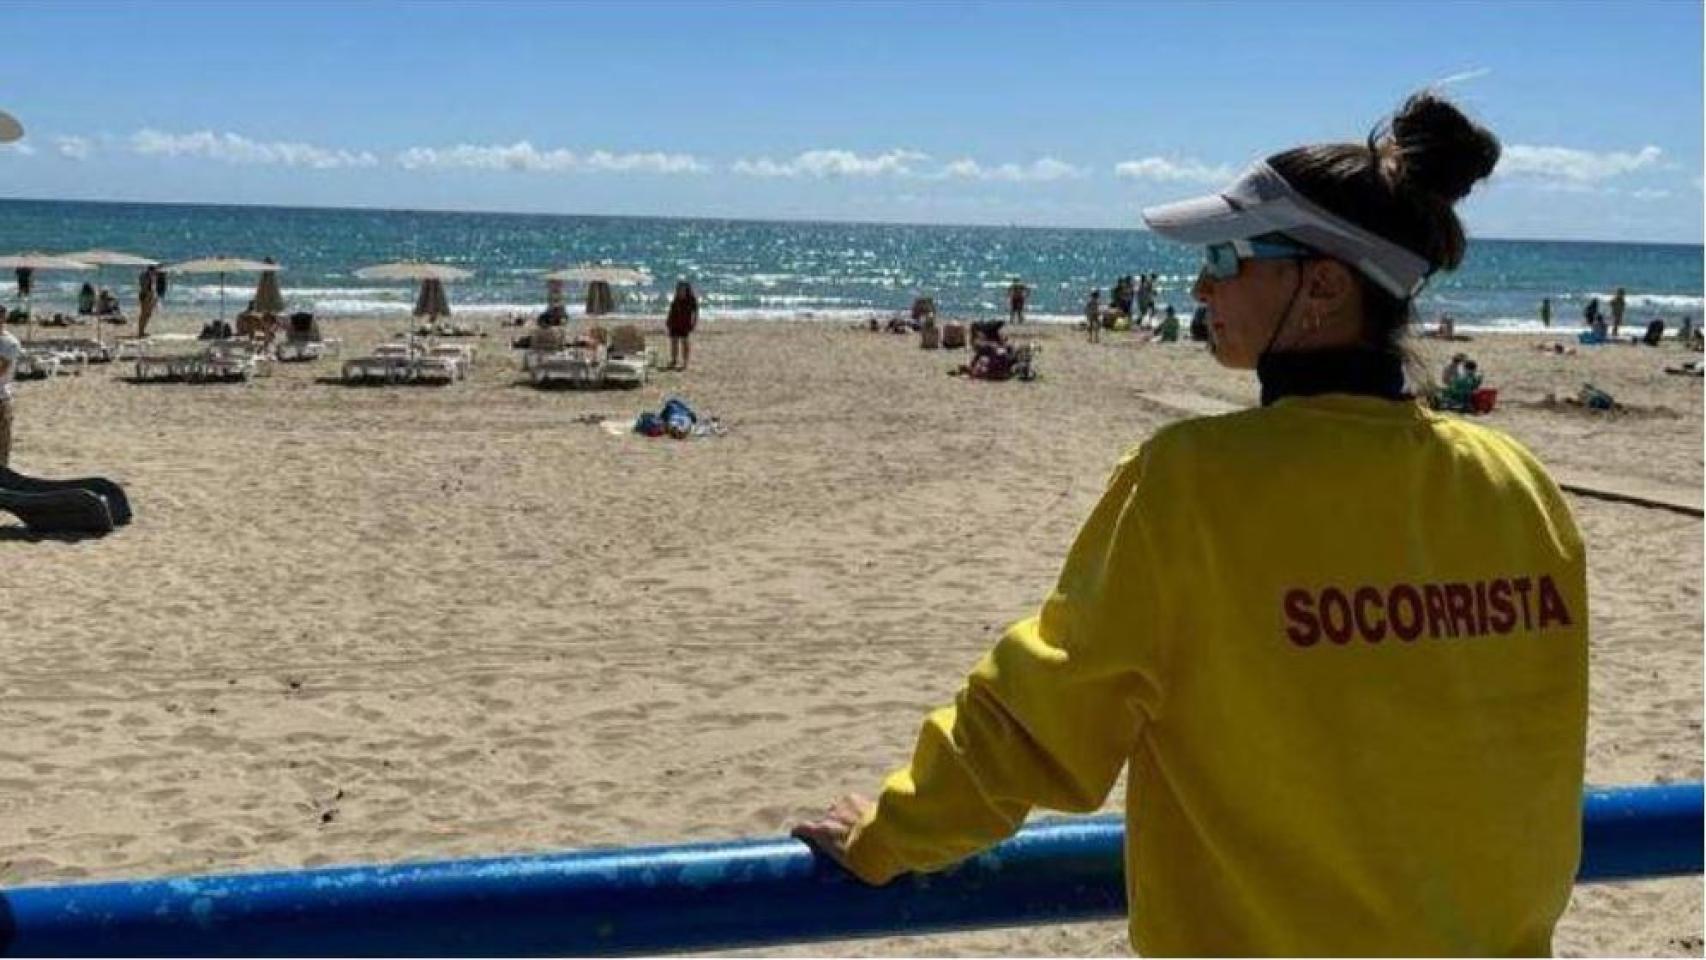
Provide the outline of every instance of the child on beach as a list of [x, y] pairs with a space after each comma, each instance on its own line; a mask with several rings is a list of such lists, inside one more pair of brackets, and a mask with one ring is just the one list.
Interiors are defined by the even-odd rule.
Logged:
[[1093, 812], [1127, 769], [1125, 872], [1133, 946], [1143, 955], [1546, 955], [1579, 862], [1587, 697], [1587, 599], [1583, 544], [1561, 492], [1529, 452], [1501, 433], [1429, 411], [1405, 389], [1406, 331], [1425, 280], [1462, 262], [1467, 240], [1453, 207], [1497, 165], [1499, 141], [1435, 93], [1414, 95], [1373, 138], [1289, 149], [1256, 164], [1219, 193], [1143, 212], [1156, 236], [1203, 247], [1205, 262], [1192, 293], [1208, 309], [1214, 355], [1224, 367], [1257, 372], [1262, 407], [1165, 426], [1125, 457], [1073, 543], [1056, 585], [1036, 614], [1012, 624], [975, 668], [954, 703], [928, 716], [909, 765], [888, 777], [876, 802], [847, 795], [793, 832], [870, 884], [954, 863], [1015, 832], [1033, 807]]
[[1100, 296], [1102, 291], [1099, 288], [1092, 290], [1085, 305], [1084, 312], [1088, 334], [1088, 342], [1093, 343], [1098, 343], [1100, 339], [1100, 333], [1102, 325]]

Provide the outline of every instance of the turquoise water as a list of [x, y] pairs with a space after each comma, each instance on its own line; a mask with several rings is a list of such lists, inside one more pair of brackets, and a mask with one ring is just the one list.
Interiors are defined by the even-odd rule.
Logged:
[[[543, 305], [543, 270], [589, 261], [642, 266], [658, 279], [653, 288], [628, 294], [627, 308], [661, 312], [674, 277], [692, 277], [705, 300], [706, 318], [855, 319], [902, 310], [921, 292], [951, 314], [1004, 314], [1006, 284], [1016, 274], [1034, 288], [1032, 312], [1044, 319], [1075, 320], [1090, 287], [1109, 288], [1122, 273], [1159, 272], [1162, 300], [1185, 309], [1197, 254], [1138, 231], [821, 223], [0, 200], [0, 252], [110, 248], [173, 261], [216, 255], [272, 257], [282, 264], [285, 294], [294, 306], [332, 315], [403, 316], [413, 301], [409, 286], [361, 281], [352, 275], [358, 266], [395, 259], [427, 259], [464, 265], [477, 275], [451, 289], [452, 303], [464, 314], [532, 313]], [[1632, 319], [1678, 318], [1702, 311], [1701, 246], [1483, 240], [1473, 242], [1463, 270], [1434, 280], [1419, 305], [1425, 319], [1446, 311], [1471, 326], [1536, 327], [1539, 298], [1553, 296], [1556, 321], [1575, 326], [1586, 297], [1627, 287]], [[167, 305], [175, 313], [214, 312], [219, 296], [215, 277], [174, 278]], [[37, 309], [69, 307], [83, 276], [61, 273], [38, 277]], [[136, 271], [107, 268], [97, 280], [131, 300]], [[253, 277], [231, 278], [232, 301], [247, 299]], [[0, 294], [10, 300], [16, 288], [7, 277]]]

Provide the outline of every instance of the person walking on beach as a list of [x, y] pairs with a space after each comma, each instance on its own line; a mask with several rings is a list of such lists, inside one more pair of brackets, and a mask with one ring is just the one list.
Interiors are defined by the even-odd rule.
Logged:
[[1086, 322], [1089, 343], [1099, 343], [1102, 324], [1101, 315], [1101, 292], [1099, 288], [1091, 291], [1084, 307], [1084, 314]]
[[1624, 317], [1626, 305], [1626, 292], [1624, 287], [1617, 287], [1610, 301], [1610, 309], [1612, 320], [1611, 335], [1614, 339], [1620, 335], [1620, 330]]
[[1529, 451], [1498, 431], [1429, 410], [1407, 391], [1403, 374], [1414, 301], [1430, 275], [1459, 266], [1467, 243], [1453, 206], [1495, 169], [1499, 141], [1435, 93], [1418, 93], [1370, 139], [1297, 147], [1259, 161], [1220, 193], [1143, 211], [1152, 233], [1205, 250], [1193, 296], [1209, 308], [1214, 356], [1223, 367], [1257, 372], [1261, 407], [1166, 425], [1124, 457], [1070, 549], [1056, 585], [1034, 615], [1007, 627], [952, 704], [928, 716], [909, 765], [888, 778], [876, 802], [848, 795], [792, 832], [869, 883], [950, 865], [1015, 832], [1033, 807], [1093, 812], [1127, 770], [1125, 869], [1133, 946], [1141, 955], [1546, 955], [1578, 869], [1587, 704], [1587, 598], [1583, 542], [1560, 490]]
[[1026, 305], [1030, 288], [1016, 278], [1011, 284], [1008, 290], [1009, 302], [1009, 321], [1016, 324], [1024, 322]]
[[699, 317], [698, 299], [689, 282], [682, 280], [677, 283], [666, 319], [666, 328], [670, 341], [670, 363], [668, 369], [686, 371], [690, 357], [690, 336], [696, 327]]
[[1552, 315], [1552, 307], [1550, 298], [1543, 298], [1540, 308], [1540, 318], [1544, 328], [1549, 328], [1551, 323]]
[[12, 443], [13, 421], [13, 387], [17, 365], [22, 353], [22, 346], [8, 328], [6, 311], [0, 307], [0, 467], [8, 466]]

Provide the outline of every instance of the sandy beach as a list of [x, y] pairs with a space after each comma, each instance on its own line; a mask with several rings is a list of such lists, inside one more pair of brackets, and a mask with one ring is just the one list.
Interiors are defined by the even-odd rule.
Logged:
[[[0, 687], [0, 885], [773, 835], [846, 789], [868, 791], [907, 754], [924, 711], [947, 700], [1000, 627], [1038, 604], [1119, 454], [1180, 414], [1138, 396], [1165, 390], [1254, 403], [1254, 376], [1221, 370], [1198, 344], [1138, 344], [1118, 333], [1093, 346], [1068, 328], [1024, 329], [1045, 345], [1039, 382], [981, 383], [945, 375], [965, 355], [920, 351], [914, 339], [826, 324], [708, 322], [695, 337], [694, 367], [628, 392], [537, 391], [521, 385], [508, 329], [488, 323], [473, 377], [450, 387], [356, 388], [335, 384], [336, 363], [286, 364], [247, 385], [133, 384], [126, 364], [19, 386], [13, 467], [38, 476], [105, 474], [126, 484], [137, 512], [134, 525], [102, 540], [38, 541], [0, 525], [5, 606]], [[1677, 513], [1572, 496], [1589, 547], [1593, 650], [1589, 782], [1631, 784], [1702, 777], [1702, 520]], [[1420, 343], [1427, 367], [1437, 371], [1453, 350], [1471, 351], [1502, 395], [1487, 423], [1513, 434], [1552, 467], [1615, 474], [1698, 490], [1702, 483], [1702, 381], [1661, 372], [1694, 356], [1673, 345], [1539, 353], [1528, 336], [1482, 336], [1467, 344]], [[1562, 955], [1701, 956], [1701, 878], [1580, 887], [1555, 941]], [[1129, 952], [1123, 922], [784, 948], [787, 955], [1114, 954]], [[678, 394], [728, 427], [725, 436], [678, 442], [605, 431]], [[328, 322], [350, 354], [400, 326], [370, 319]], [[1627, 409], [1599, 414], [1545, 399], [1573, 395], [1585, 380], [1611, 392]]]

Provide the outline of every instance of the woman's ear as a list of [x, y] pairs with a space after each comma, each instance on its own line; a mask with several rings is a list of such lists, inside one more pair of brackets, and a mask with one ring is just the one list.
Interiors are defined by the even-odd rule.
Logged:
[[1359, 294], [1357, 280], [1350, 267], [1337, 260], [1325, 258], [1309, 262], [1309, 274], [1305, 286], [1305, 295], [1317, 311], [1334, 314], [1356, 304]]

